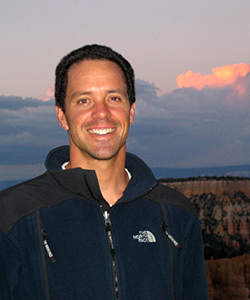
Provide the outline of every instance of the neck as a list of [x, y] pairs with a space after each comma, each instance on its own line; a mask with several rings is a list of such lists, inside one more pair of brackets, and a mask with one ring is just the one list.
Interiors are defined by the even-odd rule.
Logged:
[[91, 158], [92, 159], [79, 159], [79, 157], [70, 155], [70, 160], [66, 168], [67, 169], [79, 167], [83, 169], [95, 170], [101, 192], [105, 200], [111, 205], [116, 204], [117, 200], [121, 198], [126, 187], [129, 181], [129, 177], [127, 172], [125, 171], [125, 167], [126, 151], [120, 151], [116, 156], [108, 160], [99, 160]]
[[120, 199], [123, 195], [123, 193], [129, 181], [129, 177], [126, 171], [125, 170], [125, 165], [123, 165], [123, 166], [119, 168], [116, 166], [100, 170], [96, 170], [96, 172], [100, 188], [101, 191], [104, 198], [108, 203], [112, 205], [116, 203], [118, 199]]

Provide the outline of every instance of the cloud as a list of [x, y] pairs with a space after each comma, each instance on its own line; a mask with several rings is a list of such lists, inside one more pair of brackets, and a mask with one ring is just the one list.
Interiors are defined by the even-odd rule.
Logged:
[[[238, 76], [231, 84], [221, 85], [206, 85], [198, 90], [195, 86], [178, 88], [169, 93], [162, 96], [157, 96], [158, 88], [152, 83], [137, 78], [136, 82], [137, 100], [135, 121], [131, 127], [128, 141], [127, 150], [138, 155], [152, 167], [197, 167], [222, 166], [250, 164], [250, 124], [249, 120], [250, 110], [250, 99], [249, 95], [250, 87], [250, 75], [238, 70]], [[34, 166], [38, 174], [47, 154], [52, 148], [68, 143], [67, 133], [58, 124], [54, 108], [54, 100], [44, 101], [31, 98], [24, 98], [13, 96], [0, 96], [0, 170], [0, 180], [3, 180], [2, 173], [6, 180], [16, 179], [19, 173], [20, 177], [25, 178], [31, 176], [30, 165]], [[18, 166], [17, 171], [14, 166]]]
[[238, 64], [231, 68], [223, 68], [215, 70], [214, 74], [220, 78], [219, 73], [228, 69], [234, 72], [229, 81], [224, 80], [224, 85], [221, 79], [220, 84], [204, 85], [204, 87], [198, 89], [193, 86], [180, 88], [160, 97], [156, 97], [156, 88], [153, 97], [146, 94], [141, 93], [137, 103], [137, 120], [132, 126], [130, 134], [131, 140], [128, 144], [128, 149], [135, 150], [137, 154], [147, 161], [151, 166], [186, 167], [219, 166], [249, 164], [250, 138], [249, 122], [250, 106], [250, 75], [246, 72], [250, 69], [243, 67], [248, 65], [244, 64], [242, 69]]
[[212, 69], [212, 74], [209, 74], [202, 76], [201, 73], [194, 73], [190, 70], [183, 74], [179, 75], [176, 79], [179, 88], [188, 87], [193, 87], [199, 90], [207, 86], [215, 88], [217, 87], [222, 88], [226, 87], [227, 85], [231, 85], [235, 84], [238, 91], [239, 96], [245, 95], [244, 88], [236, 83], [248, 75], [250, 71], [250, 65], [243, 63], [239, 64], [235, 64], [218, 67]]
[[67, 135], [65, 131], [61, 130], [56, 117], [53, 100], [45, 102], [32, 98], [23, 98], [15, 96], [0, 96], [0, 165], [14, 165], [16, 164], [21, 165], [42, 163], [43, 162], [47, 152], [53, 147], [63, 143], [67, 143]]
[[31, 108], [46, 107], [51, 106], [51, 103], [53, 102], [44, 102], [35, 98], [24, 98], [17, 96], [7, 96], [1, 95], [0, 98], [0, 110], [8, 110], [17, 111], [21, 109], [25, 109], [28, 108], [33, 109]]
[[[39, 175], [45, 172], [45, 168], [43, 164], [34, 164], [32, 165], [0, 165], [0, 175], [1, 181], [16, 180], [22, 180], [31, 178]], [[11, 173], [11, 178], [10, 176]]]
[[53, 99], [54, 99], [54, 93], [55, 87], [53, 84], [52, 86], [48, 88], [46, 92], [39, 100], [41, 100], [45, 102], [50, 100]]

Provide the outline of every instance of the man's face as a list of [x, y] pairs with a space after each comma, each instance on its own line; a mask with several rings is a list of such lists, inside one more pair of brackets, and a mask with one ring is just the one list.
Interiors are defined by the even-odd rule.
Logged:
[[133, 123], [135, 110], [135, 103], [130, 107], [124, 75], [122, 70], [116, 63], [109, 61], [103, 61], [85, 60], [71, 66], [68, 72], [68, 84], [65, 102], [65, 113], [58, 107], [56, 107], [58, 120], [60, 124], [69, 134], [71, 153], [79, 154], [83, 155], [87, 160], [91, 158], [102, 160], [107, 160], [121, 153], [125, 154], [126, 150], [125, 145], [129, 130], [129, 126]]

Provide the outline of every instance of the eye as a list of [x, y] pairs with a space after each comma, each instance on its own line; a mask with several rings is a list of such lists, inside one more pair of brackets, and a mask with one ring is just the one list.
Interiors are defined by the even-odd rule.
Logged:
[[89, 102], [89, 100], [85, 98], [81, 99], [79, 99], [78, 102], [78, 104], [85, 104]]
[[116, 101], [121, 101], [121, 98], [117, 96], [112, 96], [112, 98], [111, 96], [109, 100], [111, 101], [118, 102]]

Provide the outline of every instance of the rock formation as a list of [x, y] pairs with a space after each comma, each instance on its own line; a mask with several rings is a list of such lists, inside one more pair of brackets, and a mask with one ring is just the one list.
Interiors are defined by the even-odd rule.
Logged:
[[205, 261], [206, 265], [207, 275], [209, 291], [210, 300], [249, 300], [250, 290], [250, 254], [245, 254], [245, 255], [228, 259], [221, 259], [215, 260], [213, 259]]
[[217, 254], [216, 258], [230, 257], [246, 253], [250, 253], [250, 180], [213, 180], [202, 179], [198, 180], [179, 182], [166, 182], [163, 183], [180, 191], [189, 198], [194, 205], [200, 220], [204, 239], [204, 243], [206, 247], [206, 255], [214, 256], [213, 249]]
[[250, 179], [219, 179], [199, 178], [192, 180], [168, 182], [162, 182], [165, 184], [180, 191], [188, 197], [194, 205], [200, 220], [204, 239], [204, 249], [210, 300], [245, 300], [250, 298]]

